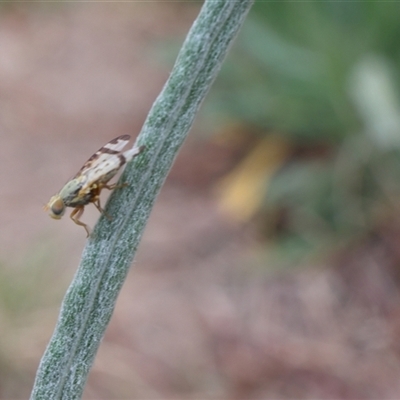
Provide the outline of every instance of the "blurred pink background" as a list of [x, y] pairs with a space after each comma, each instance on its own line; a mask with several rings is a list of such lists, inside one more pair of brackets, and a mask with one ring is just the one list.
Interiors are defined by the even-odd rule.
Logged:
[[[350, 251], [332, 262], [338, 270], [310, 267], [276, 274], [272, 266], [264, 267], [260, 249], [263, 245], [253, 225], [233, 221], [220, 211], [213, 184], [236, 162], [236, 149], [195, 135], [204, 128], [197, 124], [185, 144], [157, 201], [131, 271], [118, 301], [115, 313], [99, 351], [84, 394], [84, 399], [155, 399], [368, 398], [394, 398], [400, 394], [398, 351], [398, 312], [391, 306], [400, 300], [383, 271], [377, 268], [377, 260], [383, 260], [390, 266], [397, 262], [393, 252], [373, 243], [360, 253]], [[41, 208], [100, 146], [120, 134], [137, 135], [152, 104], [167, 78], [176, 53], [199, 10], [199, 4], [162, 2], [118, 3], [40, 3], [3, 6], [0, 12], [0, 279], [0, 399], [28, 398], [37, 366], [54, 328], [61, 300], [78, 264], [85, 241], [85, 232], [66, 217], [60, 221], [51, 220]], [[82, 219], [92, 227], [98, 217], [96, 208], [88, 206]], [[392, 316], [390, 325], [385, 319], [385, 311]]]

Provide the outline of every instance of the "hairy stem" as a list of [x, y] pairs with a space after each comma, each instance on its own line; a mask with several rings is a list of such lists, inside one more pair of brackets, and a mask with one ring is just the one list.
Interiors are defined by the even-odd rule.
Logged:
[[112, 220], [101, 217], [85, 247], [80, 265], [63, 301], [58, 322], [52, 337], [39, 366], [31, 399], [80, 399], [92, 363], [113, 311], [117, 297], [133, 259], [146, 223], [158, 193], [167, 175], [179, 149], [188, 133], [199, 107], [217, 74], [230, 45], [242, 24], [253, 0], [206, 0], [183, 45], [169, 79], [154, 104], [139, 136], [137, 142], [147, 148], [127, 166], [120, 180], [129, 183], [127, 187], [115, 190], [106, 207], [107, 214], [114, 216]]

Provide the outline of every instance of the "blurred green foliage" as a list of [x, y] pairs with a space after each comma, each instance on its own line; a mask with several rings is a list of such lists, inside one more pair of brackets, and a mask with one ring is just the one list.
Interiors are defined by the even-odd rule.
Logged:
[[273, 180], [266, 184], [262, 215], [265, 232], [275, 239], [281, 254], [295, 254], [295, 258], [321, 248], [327, 249], [376, 229], [397, 214], [400, 186], [400, 127], [399, 78], [400, 54], [398, 40], [400, 36], [400, 3], [362, 2], [256, 2], [205, 107], [207, 115], [215, 123], [238, 121], [266, 136], [273, 131], [285, 136], [292, 149], [291, 155], [280, 167]]

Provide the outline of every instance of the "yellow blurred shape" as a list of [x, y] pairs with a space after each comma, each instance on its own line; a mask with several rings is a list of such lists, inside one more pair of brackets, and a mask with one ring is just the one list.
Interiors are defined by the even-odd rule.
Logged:
[[286, 160], [290, 152], [290, 147], [287, 141], [276, 135], [269, 135], [258, 143], [234, 170], [222, 179], [217, 185], [220, 206], [222, 210], [238, 221], [245, 221], [249, 219], [258, 211], [262, 204], [263, 198], [270, 181], [277, 170]]

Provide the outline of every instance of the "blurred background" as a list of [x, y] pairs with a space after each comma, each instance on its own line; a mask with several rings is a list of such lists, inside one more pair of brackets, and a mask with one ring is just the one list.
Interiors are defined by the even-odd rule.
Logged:
[[[296, 398], [391, 399], [400, 397], [400, 237], [399, 200], [400, 194], [399, 3], [361, 2], [256, 2], [161, 192], [93, 368], [84, 395], [84, 399], [291, 399]], [[124, 3], [3, 3], [0, 14], [0, 399], [28, 398], [38, 364], [54, 328], [62, 298], [76, 270], [85, 241], [85, 232], [66, 217], [60, 221], [51, 220], [42, 208], [94, 151], [121, 133], [137, 136], [152, 103], [167, 79], [180, 46], [200, 8], [200, 2], [128, 2]], [[92, 227], [98, 217], [96, 208], [88, 206], [82, 219]]]

